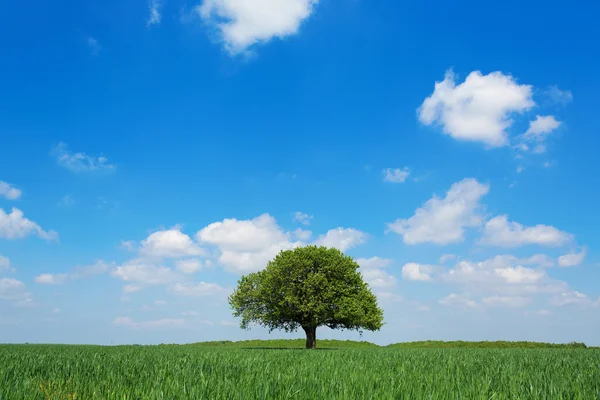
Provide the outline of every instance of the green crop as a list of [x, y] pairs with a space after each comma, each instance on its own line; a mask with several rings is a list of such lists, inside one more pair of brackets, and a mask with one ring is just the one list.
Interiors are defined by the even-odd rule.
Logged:
[[600, 350], [592, 349], [394, 349], [378, 348], [323, 350], [213, 348], [194, 345], [178, 346], [123, 346], [117, 347], [38, 345], [1, 345], [0, 350], [0, 400], [69, 399], [74, 400], [117, 399], [210, 399], [362, 399], [580, 399], [585, 400], [600, 399]]

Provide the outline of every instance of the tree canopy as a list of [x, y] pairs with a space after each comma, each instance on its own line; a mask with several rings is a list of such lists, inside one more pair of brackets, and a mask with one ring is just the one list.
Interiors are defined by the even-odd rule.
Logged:
[[239, 280], [237, 288], [229, 297], [229, 302], [234, 311], [234, 317], [241, 317], [241, 328], [248, 329], [253, 324], [264, 326], [271, 331], [280, 329], [292, 333], [300, 327], [306, 332], [306, 348], [316, 348], [316, 327], [325, 326], [334, 329], [363, 331], [364, 330], [377, 331], [383, 326], [383, 313], [377, 304], [377, 300], [360, 274], [358, 265], [353, 259], [334, 248], [308, 246], [280, 252], [263, 270], [244, 276]]

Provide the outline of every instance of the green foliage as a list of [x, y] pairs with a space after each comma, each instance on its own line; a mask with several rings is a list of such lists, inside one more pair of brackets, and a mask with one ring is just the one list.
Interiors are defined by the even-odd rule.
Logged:
[[262, 271], [250, 274], [241, 278], [236, 289], [228, 299], [234, 311], [234, 316], [241, 317], [241, 327], [247, 329], [253, 324], [262, 325], [271, 331], [279, 329], [294, 333], [299, 327], [314, 328], [325, 325], [332, 329], [363, 330], [379, 330], [383, 324], [383, 312], [377, 305], [377, 300], [358, 271], [359, 266], [352, 258], [333, 248], [309, 246], [280, 252]]
[[98, 347], [94, 346], [0, 345], [0, 400], [70, 399], [75, 400], [191, 399], [232, 400], [261, 399], [338, 399], [342, 400], [365, 399], [557, 399], [586, 400], [597, 399], [600, 392], [599, 366], [600, 350], [506, 349], [366, 349], [314, 351], [219, 348], [208, 348], [190, 345]]
[[[279, 340], [251, 340], [234, 342], [230, 341], [201, 342], [193, 344], [194, 346], [211, 347], [251, 348], [285, 349], [299, 349], [305, 347], [305, 341], [301, 339], [283, 339]], [[363, 341], [339, 340], [331, 340], [323, 339], [319, 341], [319, 347], [323, 349], [345, 349], [368, 348], [379, 348], [381, 347], [371, 342]]]

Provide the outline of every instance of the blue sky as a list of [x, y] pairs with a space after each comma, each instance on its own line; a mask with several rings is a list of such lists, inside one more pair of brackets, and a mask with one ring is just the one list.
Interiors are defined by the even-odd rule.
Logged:
[[[359, 0], [224, 0], [106, 2], [3, 2], [0, 6], [0, 46], [2, 50], [0, 104], [0, 342], [121, 343], [180, 343], [208, 340], [238, 340], [269, 337], [263, 329], [239, 330], [225, 299], [241, 274], [259, 270], [280, 250], [313, 243], [337, 247], [356, 258], [385, 312], [385, 328], [362, 338], [379, 343], [429, 339], [579, 341], [600, 345], [600, 267], [597, 201], [599, 190], [597, 95], [600, 63], [594, 51], [600, 31], [596, 23], [600, 8], [591, 2], [573, 7], [554, 1], [504, 2], [500, 8], [482, 2], [430, 3], [367, 2]], [[358, 334], [320, 329], [319, 337], [358, 339]], [[274, 332], [270, 337], [300, 337]]]

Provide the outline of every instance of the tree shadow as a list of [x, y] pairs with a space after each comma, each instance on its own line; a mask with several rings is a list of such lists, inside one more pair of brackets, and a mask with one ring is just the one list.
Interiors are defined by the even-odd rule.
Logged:
[[[280, 350], [278, 351], [285, 350], [305, 351], [309, 351], [309, 349], [301, 348], [297, 348], [275, 347], [241, 347], [241, 349], [254, 350]], [[315, 349], [310, 349], [310, 351], [337, 351], [341, 349], [336, 348], [317, 348]]]

